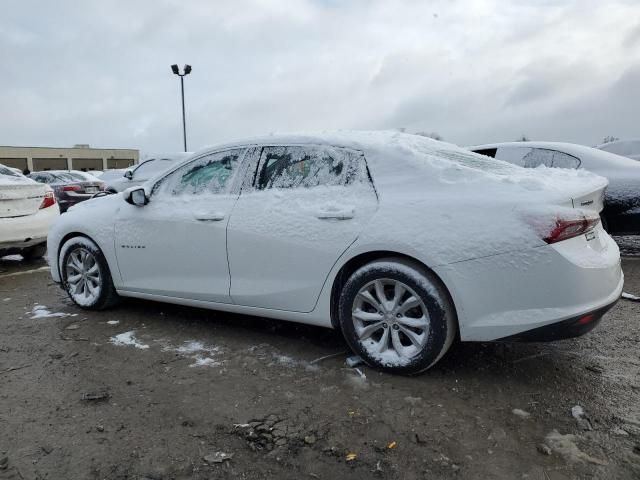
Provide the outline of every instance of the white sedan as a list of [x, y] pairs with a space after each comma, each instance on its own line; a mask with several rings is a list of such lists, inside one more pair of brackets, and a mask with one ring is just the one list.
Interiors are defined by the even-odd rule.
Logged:
[[81, 308], [100, 309], [115, 305], [120, 297], [133, 297], [282, 319], [340, 329], [351, 347], [371, 366], [397, 373], [417, 373], [437, 363], [458, 336], [462, 341], [517, 340], [548, 340], [576, 336], [591, 330], [621, 295], [623, 279], [618, 248], [598, 222], [606, 179], [584, 171], [555, 170], [544, 174], [481, 156], [445, 143], [396, 132], [356, 132], [304, 136], [271, 136], [226, 144], [202, 151], [141, 186], [119, 194], [93, 199], [76, 206], [56, 223], [48, 238], [52, 276]]
[[60, 213], [53, 191], [49, 186], [38, 183], [7, 167], [0, 165], [0, 256], [16, 253], [20, 254], [27, 259], [41, 258], [46, 252], [46, 241], [49, 228]]

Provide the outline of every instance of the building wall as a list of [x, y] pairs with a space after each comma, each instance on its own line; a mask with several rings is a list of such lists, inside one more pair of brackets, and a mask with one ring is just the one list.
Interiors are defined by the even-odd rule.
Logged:
[[139, 151], [134, 149], [100, 149], [81, 146], [69, 148], [0, 146], [0, 164], [24, 170], [35, 171], [60, 169], [95, 170], [103, 170], [115, 168], [124, 168], [139, 163]]

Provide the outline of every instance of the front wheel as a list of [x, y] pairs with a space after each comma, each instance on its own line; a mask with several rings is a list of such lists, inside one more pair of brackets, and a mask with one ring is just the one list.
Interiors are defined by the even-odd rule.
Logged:
[[63, 287], [73, 302], [82, 308], [93, 310], [105, 309], [118, 303], [119, 299], [114, 287], [107, 261], [98, 246], [92, 241], [85, 237], [74, 237], [66, 242], [63, 246], [60, 253], [60, 270]]
[[390, 373], [413, 374], [419, 373], [431, 367], [446, 353], [453, 341], [457, 328], [455, 309], [447, 291], [438, 278], [431, 272], [418, 265], [400, 258], [389, 258], [372, 262], [355, 271], [344, 286], [340, 297], [339, 312], [341, 326], [347, 343], [370, 366]]

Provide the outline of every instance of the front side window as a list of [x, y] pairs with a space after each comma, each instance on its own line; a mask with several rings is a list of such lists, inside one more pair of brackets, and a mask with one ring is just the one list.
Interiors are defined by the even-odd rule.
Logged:
[[215, 194], [228, 192], [231, 179], [243, 155], [245, 149], [236, 149], [227, 151], [210, 154], [195, 160], [183, 166], [163, 179], [154, 186], [154, 193], [158, 192], [174, 196], [183, 195]]
[[322, 185], [332, 186], [349, 184], [357, 178], [359, 162], [357, 153], [345, 149], [317, 146], [276, 146], [264, 148], [261, 157], [257, 185], [257, 189], [284, 188], [307, 188]]

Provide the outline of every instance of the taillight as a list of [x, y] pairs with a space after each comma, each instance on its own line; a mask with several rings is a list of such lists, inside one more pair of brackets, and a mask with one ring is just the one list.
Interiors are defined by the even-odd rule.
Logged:
[[82, 190], [82, 187], [79, 185], [64, 185], [63, 187], [63, 191], [78, 191]]
[[54, 194], [52, 191], [47, 191], [49, 192], [46, 192], [42, 202], [39, 208], [42, 209], [47, 208], [56, 204], [56, 202]]
[[551, 244], [579, 236], [595, 228], [600, 221], [600, 217], [584, 217], [581, 219], [570, 219], [572, 220], [557, 219], [554, 226], [549, 234], [543, 238], [546, 243]]

